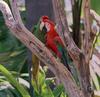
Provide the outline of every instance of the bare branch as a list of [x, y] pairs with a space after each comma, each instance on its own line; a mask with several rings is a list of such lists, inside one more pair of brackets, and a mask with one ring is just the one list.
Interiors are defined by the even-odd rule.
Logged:
[[83, 5], [84, 19], [84, 25], [85, 31], [84, 32], [86, 33], [84, 33], [83, 50], [85, 58], [85, 61], [83, 65], [82, 66], [84, 71], [82, 71], [84, 75], [84, 82], [83, 83], [84, 87], [83, 88], [84, 94], [86, 94], [86, 97], [91, 97], [91, 91], [89, 91], [90, 86], [91, 88], [90, 81], [90, 69], [89, 68], [90, 54], [92, 46], [92, 41], [90, 35], [91, 37], [91, 31], [92, 33], [91, 29], [91, 25], [90, 12], [90, 0], [83, 0]]
[[96, 20], [97, 23], [100, 28], [100, 17], [95, 11], [91, 9], [90, 12], [91, 17], [95, 20]]
[[99, 35], [100, 35], [100, 17], [95, 11], [91, 9], [90, 11], [91, 19], [96, 21], [97, 24], [93, 26], [94, 28], [93, 29], [91, 28], [92, 29], [92, 33], [90, 33], [91, 35], [90, 34], [91, 38], [91, 44], [92, 42], [91, 46], [92, 44], [90, 55], [90, 60], [92, 58], [93, 52], [95, 49], [95, 44]]
[[88, 43], [90, 43], [90, 37], [91, 29], [91, 25], [90, 12], [90, 0], [84, 0], [83, 3], [84, 19], [84, 26], [85, 30], [84, 39], [84, 52], [86, 56], [87, 62], [88, 64], [89, 62], [90, 57], [89, 54], [90, 50], [91, 46], [92, 45]]
[[63, 29], [63, 27], [60, 16], [59, 15], [59, 11], [57, 9], [57, 4], [55, 0], [52, 0], [52, 2], [54, 14], [56, 25], [56, 29], [58, 33], [64, 44], [65, 46], [65, 44], [63, 33], [62, 27]]
[[0, 1], [0, 9], [3, 14], [5, 21], [6, 25], [12, 28], [13, 27], [15, 26], [15, 21], [11, 12], [8, 5], [3, 1]]
[[66, 47], [69, 54], [73, 60], [74, 62], [77, 66], [79, 69], [79, 64], [80, 58], [79, 57], [82, 52], [81, 51], [76, 45], [73, 40], [71, 35], [70, 34], [67, 22], [65, 13], [63, 9], [59, 0], [55, 0], [56, 4], [55, 3], [56, 8], [58, 11], [61, 22], [63, 26], [62, 30], [63, 28], [63, 33], [62, 31], [63, 35], [63, 38], [65, 42]]
[[[83, 94], [78, 88], [74, 82], [71, 75], [66, 68], [65, 66], [64, 68], [64, 65], [57, 61], [53, 55], [51, 53], [45, 46], [45, 45], [38, 40], [32, 33], [31, 35], [31, 32], [26, 29], [21, 21], [20, 15], [18, 10], [17, 7], [17, 3], [16, 5], [17, 0], [12, 0], [12, 7], [14, 15], [14, 18], [13, 17], [11, 12], [7, 4], [2, 1], [0, 1], [0, 9], [2, 12], [4, 16], [6, 23], [6, 24], [14, 35], [24, 44], [29, 48], [32, 52], [33, 53], [43, 62], [46, 64], [48, 64], [48, 65], [52, 70], [53, 68], [53, 72], [58, 78], [59, 76], [59, 78], [64, 85], [66, 91], [68, 91], [69, 96], [72, 97], [84, 97]], [[15, 21], [14, 19], [15, 18]]]
[[80, 80], [81, 88], [84, 93], [85, 97], [90, 97], [91, 95], [90, 90], [89, 92], [89, 88], [91, 88], [89, 76], [90, 75], [89, 72], [89, 65], [87, 64], [85, 56], [81, 50], [77, 47], [72, 38], [69, 31], [66, 18], [63, 8], [59, 0], [56, 0], [57, 5], [54, 6], [57, 6], [57, 10], [59, 11], [59, 15], [61, 19], [63, 26], [64, 30], [63, 34], [66, 47], [68, 52], [73, 60], [73, 61], [77, 66], [78, 71], [79, 69], [79, 73], [80, 77], [79, 75]]

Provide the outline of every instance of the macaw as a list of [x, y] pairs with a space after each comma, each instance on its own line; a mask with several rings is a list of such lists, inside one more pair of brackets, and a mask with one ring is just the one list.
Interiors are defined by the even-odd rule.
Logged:
[[68, 59], [67, 54], [68, 56], [66, 49], [65, 51], [64, 45], [58, 33], [56, 32], [55, 25], [49, 18], [48, 16], [42, 16], [40, 20], [40, 30], [41, 32], [40, 33], [44, 32], [42, 33], [45, 33], [45, 37], [44, 35], [45, 39], [45, 43], [46, 47], [47, 47], [52, 50], [55, 55], [61, 59], [61, 61], [68, 69], [70, 72], [70, 68], [68, 62], [68, 61], [67, 57]]
[[[48, 16], [42, 16], [37, 24], [38, 25], [35, 25], [32, 29], [32, 33], [42, 42], [47, 46], [45, 47], [47, 47], [52, 50], [55, 55], [61, 59], [61, 61], [68, 69], [72, 74], [74, 78], [76, 81], [77, 83], [78, 81], [78, 77], [75, 75], [77, 75], [77, 71], [74, 66], [75, 66], [72, 62], [72, 61], [69, 57], [67, 52], [64, 47], [64, 45], [60, 37], [56, 31], [55, 26], [55, 24], [50, 20]], [[39, 59], [33, 54], [32, 53], [33, 68], [33, 79], [37, 80], [36, 81], [36, 85], [38, 81], [39, 65]], [[70, 63], [70, 67], [69, 65]]]

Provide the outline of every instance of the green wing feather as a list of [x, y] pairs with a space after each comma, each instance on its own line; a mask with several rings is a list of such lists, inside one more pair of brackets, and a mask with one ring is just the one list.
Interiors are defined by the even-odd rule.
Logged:
[[76, 68], [75, 65], [74, 63], [73, 65], [73, 62], [68, 54], [68, 53], [65, 49], [61, 44], [57, 44], [57, 45], [59, 52], [62, 52], [62, 55], [61, 62], [67, 67], [66, 65], [68, 65], [69, 68], [71, 73], [72, 73], [74, 81], [75, 81], [78, 86], [79, 84], [78, 73]]
[[41, 42], [45, 43], [45, 34], [46, 36], [45, 32], [42, 31], [42, 33], [39, 28], [40, 26], [40, 22], [38, 22], [37, 25], [36, 25], [32, 28], [32, 32]]

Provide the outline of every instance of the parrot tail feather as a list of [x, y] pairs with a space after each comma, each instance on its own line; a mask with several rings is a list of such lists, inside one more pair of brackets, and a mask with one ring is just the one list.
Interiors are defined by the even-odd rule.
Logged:
[[62, 63], [63, 63], [66, 68], [67, 66], [67, 68], [71, 73], [71, 70], [69, 64], [68, 65], [69, 61], [67, 57], [69, 56], [66, 56], [66, 53], [64, 49], [62, 49]]

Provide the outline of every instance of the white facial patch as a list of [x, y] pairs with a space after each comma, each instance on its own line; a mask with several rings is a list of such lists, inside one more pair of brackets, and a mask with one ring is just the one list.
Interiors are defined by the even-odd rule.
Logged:
[[51, 27], [49, 23], [47, 22], [45, 22], [45, 26], [47, 30], [48, 33], [50, 31], [50, 27]]
[[45, 22], [41, 22], [40, 25], [40, 30], [42, 31], [43, 28], [45, 24], [43, 23]]

